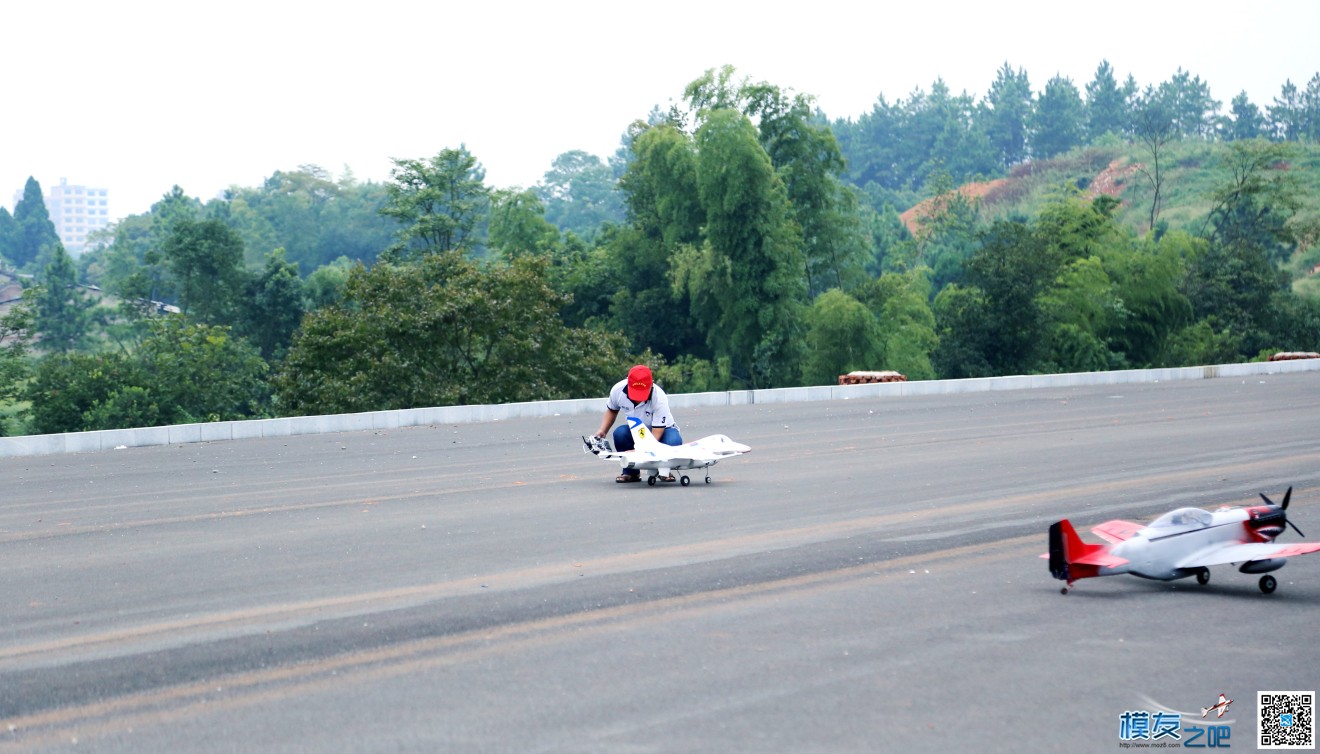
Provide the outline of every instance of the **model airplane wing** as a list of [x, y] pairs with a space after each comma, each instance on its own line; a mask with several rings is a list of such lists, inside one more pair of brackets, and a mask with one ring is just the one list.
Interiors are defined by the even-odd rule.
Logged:
[[1091, 529], [1092, 532], [1111, 543], [1118, 543], [1129, 539], [1144, 527], [1140, 524], [1123, 520], [1112, 520], [1103, 523]]
[[1178, 562], [1175, 567], [1182, 569], [1205, 567], [1224, 564], [1284, 558], [1320, 551], [1320, 543], [1298, 542], [1300, 543], [1248, 543], [1230, 544], [1208, 548], [1197, 552]]

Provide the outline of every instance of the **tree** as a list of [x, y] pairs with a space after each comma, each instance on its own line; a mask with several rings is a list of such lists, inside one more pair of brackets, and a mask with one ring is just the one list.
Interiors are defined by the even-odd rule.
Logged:
[[1002, 168], [1008, 168], [1028, 158], [1028, 120], [1031, 113], [1033, 96], [1026, 71], [1022, 69], [1015, 71], [1006, 61], [999, 70], [984, 101], [985, 130]]
[[1265, 132], [1266, 124], [1259, 108], [1254, 104], [1250, 102], [1245, 91], [1241, 91], [1231, 102], [1230, 112], [1232, 116], [1224, 137], [1229, 140], [1242, 140], [1259, 138], [1263, 136]]
[[543, 256], [552, 254], [559, 241], [559, 230], [544, 218], [545, 210], [538, 196], [531, 190], [510, 190], [496, 190], [492, 195], [489, 229], [489, 241], [491, 248], [507, 259], [526, 254]]
[[1126, 133], [1129, 120], [1126, 97], [1116, 80], [1112, 68], [1107, 60], [1102, 60], [1095, 73], [1093, 80], [1085, 86], [1086, 98], [1085, 110], [1087, 139], [1092, 142], [1107, 133], [1118, 135]]
[[0, 267], [4, 266], [5, 260], [12, 262], [12, 258], [18, 247], [20, 232], [20, 227], [7, 208], [0, 206]]
[[856, 288], [855, 295], [875, 315], [883, 335], [883, 368], [899, 371], [912, 380], [932, 379], [936, 376], [932, 358], [940, 344], [935, 317], [930, 305], [931, 289], [931, 271], [927, 268], [919, 267], [902, 274], [889, 272]]
[[1079, 145], [1082, 139], [1083, 115], [1083, 105], [1080, 94], [1070, 79], [1057, 75], [1047, 82], [1044, 90], [1037, 100], [1032, 116], [1032, 155], [1039, 159], [1048, 158], [1067, 151]]
[[1267, 108], [1272, 136], [1275, 140], [1297, 141], [1305, 130], [1304, 108], [1302, 104], [1302, 94], [1294, 83], [1289, 78], [1283, 85], [1279, 96], [1274, 98], [1273, 103]]
[[40, 287], [26, 292], [34, 298], [35, 329], [41, 336], [40, 344], [42, 349], [48, 352], [65, 353], [86, 348], [91, 339], [92, 310], [96, 305], [78, 285], [73, 262], [61, 244], [56, 244], [54, 256], [43, 272]]
[[178, 220], [161, 246], [161, 253], [178, 287], [180, 308], [196, 320], [208, 324], [230, 324], [237, 321], [238, 309], [248, 277], [243, 265], [244, 249], [241, 238], [220, 220]]
[[309, 313], [295, 338], [281, 369], [273, 380], [280, 414], [333, 413], [420, 407], [576, 398], [599, 393], [602, 377], [627, 367], [621, 336], [565, 327], [557, 316], [566, 299], [552, 290], [545, 280], [545, 260], [522, 255], [511, 262], [479, 266], [458, 251], [429, 254], [410, 264], [378, 263], [370, 269], [356, 267], [350, 276], [343, 303]]
[[[0, 402], [12, 401], [19, 395], [30, 370], [30, 366], [28, 357], [32, 333], [33, 309], [31, 302], [20, 301], [0, 317]], [[4, 434], [4, 427], [0, 423], [0, 435]]]
[[1206, 220], [1212, 229], [1209, 238], [1212, 244], [1238, 248], [1250, 246], [1261, 249], [1272, 262], [1279, 264], [1291, 257], [1299, 242], [1298, 235], [1290, 223], [1301, 209], [1304, 190], [1298, 178], [1292, 171], [1283, 169], [1294, 153], [1290, 146], [1257, 139], [1231, 142], [1221, 154], [1220, 162], [1229, 178], [1212, 193], [1213, 207]]
[[404, 226], [397, 234], [397, 242], [385, 252], [391, 262], [406, 261], [427, 254], [463, 249], [476, 255], [484, 251], [482, 223], [488, 213], [489, 191], [484, 183], [485, 171], [464, 145], [457, 149], [447, 148], [428, 160], [395, 159], [390, 181], [387, 185], [388, 201], [379, 212], [398, 221]]
[[343, 292], [355, 263], [347, 257], [343, 256], [326, 265], [321, 266], [311, 273], [303, 282], [303, 311], [312, 311], [341, 303], [343, 296]]
[[800, 231], [792, 221], [786, 193], [750, 120], [740, 112], [722, 109], [712, 111], [696, 133], [698, 192], [706, 217], [703, 247], [675, 270], [675, 286], [692, 294], [694, 312], [716, 354], [730, 356], [736, 368], [745, 370], [755, 388], [796, 383], [801, 362], [801, 327], [805, 286], [801, 271], [805, 268]]
[[152, 320], [150, 335], [132, 357], [148, 377], [143, 387], [160, 408], [162, 419], [171, 424], [234, 420], [268, 416], [270, 402], [269, 387], [266, 381], [268, 367], [257, 350], [244, 339], [235, 337], [229, 327], [192, 323], [179, 316], [163, 316]]
[[261, 272], [248, 278], [243, 303], [241, 332], [257, 347], [264, 359], [274, 361], [283, 355], [304, 314], [303, 284], [299, 276], [297, 264], [286, 261], [284, 251], [281, 247], [268, 254]]
[[570, 231], [587, 240], [593, 239], [603, 224], [623, 222], [624, 218], [623, 194], [619, 191], [613, 170], [598, 157], [580, 150], [574, 150], [558, 155], [535, 190], [545, 207], [545, 219], [563, 231]]
[[1186, 137], [1210, 138], [1214, 133], [1216, 117], [1222, 103], [1211, 98], [1208, 85], [1197, 76], [1193, 78], [1190, 73], [1179, 68], [1170, 81], [1161, 83], [1158, 92], [1159, 98], [1168, 111], [1176, 134]]
[[855, 370], [874, 370], [884, 363], [884, 344], [882, 332], [874, 314], [858, 300], [837, 289], [831, 289], [817, 297], [806, 313], [806, 333], [807, 357], [803, 372], [803, 381], [809, 385], [834, 384], [838, 375]]
[[38, 434], [242, 419], [263, 416], [268, 403], [264, 361], [250, 345], [229, 335], [229, 328], [189, 323], [183, 317], [169, 316], [152, 320], [151, 332], [138, 350], [130, 354], [115, 352], [92, 354], [52, 354], [41, 360], [24, 396], [31, 404], [31, 428]]
[[1144, 145], [1150, 157], [1150, 162], [1137, 164], [1138, 171], [1149, 181], [1152, 193], [1148, 229], [1154, 231], [1163, 200], [1163, 189], [1166, 176], [1162, 162], [1166, 155], [1168, 143], [1176, 137], [1174, 114], [1164, 96], [1149, 86], [1142, 96], [1134, 112], [1133, 127], [1138, 140]]
[[995, 374], [1028, 374], [1038, 359], [1045, 340], [1046, 318], [1039, 297], [1055, 279], [1059, 269], [1059, 254], [1053, 250], [1024, 222], [999, 220], [980, 234], [981, 247], [973, 253], [966, 266], [966, 281], [984, 293], [984, 327], [989, 336], [984, 357]]
[[13, 219], [17, 227], [17, 234], [5, 256], [18, 268], [31, 267], [46, 250], [54, 248], [60, 241], [45, 205], [40, 186], [34, 178], [29, 177], [25, 185], [23, 196], [14, 207]]
[[629, 225], [605, 238], [606, 260], [591, 270], [592, 289], [609, 288], [595, 296], [609, 298], [609, 318], [604, 327], [625, 333], [636, 351], [652, 350], [673, 359], [685, 354], [703, 357], [710, 355], [704, 328], [699, 328], [687, 289], [673, 286], [669, 277], [674, 259], [686, 249], [700, 246], [706, 217], [698, 192], [696, 151], [692, 139], [670, 123], [651, 126], [634, 123], [630, 150], [633, 155], [619, 184], [626, 198]]

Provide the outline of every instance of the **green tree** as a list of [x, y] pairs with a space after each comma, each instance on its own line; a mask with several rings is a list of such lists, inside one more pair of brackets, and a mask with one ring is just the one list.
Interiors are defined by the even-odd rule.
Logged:
[[20, 227], [7, 208], [0, 206], [0, 267], [3, 267], [6, 260], [12, 261], [12, 257], [17, 252], [20, 234]]
[[1242, 91], [1232, 99], [1230, 108], [1231, 120], [1226, 130], [1225, 138], [1229, 140], [1242, 140], [1259, 138], [1265, 135], [1266, 122], [1258, 106], [1250, 102], [1245, 91]]
[[[30, 370], [29, 354], [34, 315], [31, 302], [20, 301], [0, 317], [0, 403], [14, 400], [20, 393]], [[3, 423], [0, 423], [0, 436], [4, 433]]]
[[785, 190], [748, 117], [734, 110], [712, 110], [696, 134], [698, 192], [707, 218], [700, 261], [690, 258], [675, 274], [676, 286], [692, 294], [694, 312], [716, 354], [732, 357], [736, 369], [745, 369], [754, 387], [796, 384], [801, 363], [801, 327], [806, 289], [802, 275], [805, 265], [799, 228], [793, 223]]
[[983, 117], [987, 135], [1001, 167], [1008, 168], [1025, 160], [1028, 156], [1028, 123], [1032, 108], [1032, 92], [1026, 71], [1022, 69], [1015, 71], [1006, 61], [999, 70], [984, 101]]
[[838, 375], [855, 370], [874, 370], [884, 363], [884, 340], [878, 321], [869, 309], [855, 298], [837, 289], [830, 289], [816, 298], [805, 315], [807, 355], [803, 371], [803, 381], [809, 385], [835, 384]]
[[933, 361], [938, 375], [944, 379], [954, 379], [993, 376], [997, 373], [990, 361], [993, 333], [989, 325], [989, 304], [983, 291], [979, 287], [950, 283], [936, 295], [933, 307], [940, 347], [933, 353]]
[[988, 349], [984, 355], [996, 375], [1030, 373], [1040, 357], [1045, 338], [1047, 321], [1039, 297], [1055, 279], [1059, 269], [1059, 255], [1024, 222], [998, 221], [981, 234], [981, 246], [967, 262], [966, 281], [985, 293], [985, 329], [989, 334]]
[[507, 259], [526, 254], [541, 256], [553, 255], [560, 239], [558, 229], [544, 218], [545, 209], [536, 194], [530, 190], [498, 190], [492, 193], [489, 229], [489, 243], [491, 248]]
[[[1209, 238], [1212, 244], [1237, 248], [1252, 246], [1263, 250], [1271, 261], [1280, 264], [1292, 256], [1301, 238], [1291, 222], [1301, 209], [1304, 190], [1296, 174], [1284, 168], [1295, 153], [1291, 146], [1257, 139], [1231, 142], [1222, 153], [1218, 163], [1228, 178], [1212, 192], [1213, 207], [1207, 218], [1211, 231]], [[1307, 236], [1311, 231], [1308, 227], [1300, 235]]]
[[883, 362], [871, 367], [899, 371], [912, 380], [934, 379], [936, 374], [932, 358], [940, 344], [935, 317], [931, 307], [931, 271], [923, 266], [901, 274], [891, 272], [862, 284], [853, 293], [875, 314], [883, 335]]
[[456, 251], [426, 255], [413, 264], [378, 263], [369, 270], [359, 266], [351, 273], [343, 303], [308, 314], [274, 382], [280, 414], [288, 415], [585, 397], [599, 392], [602, 376], [616, 373], [628, 364], [620, 336], [564, 327], [557, 314], [566, 299], [551, 289], [545, 280], [545, 261], [528, 256], [482, 268]]
[[1150, 183], [1151, 195], [1148, 230], [1154, 230], [1164, 198], [1164, 184], [1167, 177], [1166, 170], [1168, 146], [1177, 136], [1175, 114], [1165, 95], [1149, 86], [1141, 97], [1134, 111], [1133, 126], [1137, 138], [1145, 148], [1150, 157], [1149, 162], [1137, 164], [1137, 169]]
[[209, 324], [229, 324], [237, 321], [239, 307], [249, 276], [243, 266], [244, 248], [240, 237], [219, 220], [193, 221], [184, 219], [176, 222], [162, 244], [161, 253], [177, 286], [181, 311], [198, 321]]
[[299, 277], [297, 264], [288, 262], [282, 248], [273, 251], [267, 255], [263, 269], [257, 274], [249, 277], [243, 299], [242, 322], [241, 332], [255, 345], [267, 361], [275, 361], [283, 355], [304, 313], [303, 284]]
[[269, 415], [270, 393], [266, 379], [268, 367], [257, 350], [244, 339], [234, 337], [231, 328], [190, 322], [179, 316], [164, 316], [152, 320], [150, 335], [133, 355], [133, 360], [148, 377], [143, 387], [160, 408], [162, 419], [171, 424], [258, 418]]
[[1102, 60], [1098, 67], [1091, 82], [1086, 85], [1086, 101], [1085, 105], [1086, 131], [1088, 140], [1093, 142], [1107, 133], [1118, 135], [1126, 133], [1130, 117], [1127, 108], [1127, 98], [1117, 82], [1112, 67], [1107, 60]]
[[19, 268], [31, 268], [47, 249], [52, 249], [60, 242], [44, 201], [39, 183], [30, 176], [25, 185], [23, 196], [16, 204], [13, 216], [17, 229], [16, 240], [4, 254], [9, 261]]
[[1220, 102], [1212, 99], [1207, 83], [1180, 68], [1170, 80], [1159, 86], [1159, 98], [1171, 114], [1174, 131], [1179, 135], [1187, 137], [1208, 138], [1214, 135], [1217, 113], [1221, 106]]
[[1137, 248], [1116, 244], [1101, 252], [1106, 270], [1114, 284], [1114, 294], [1121, 306], [1111, 317], [1103, 337], [1112, 351], [1127, 365], [1137, 368], [1183, 365], [1171, 360], [1168, 349], [1170, 336], [1192, 322], [1192, 307], [1180, 288], [1186, 273], [1185, 260], [1195, 255], [1194, 247], [1205, 243], [1182, 231], [1172, 231]]
[[485, 170], [464, 145], [457, 149], [447, 148], [428, 160], [395, 159], [390, 182], [386, 185], [388, 200], [380, 212], [404, 225], [397, 233], [397, 242], [385, 252], [390, 262], [406, 261], [427, 254], [462, 249], [478, 255], [484, 251], [483, 223], [489, 210], [489, 190], [484, 184]]
[[605, 242], [607, 257], [604, 265], [590, 269], [593, 292], [609, 285], [609, 317], [605, 327], [626, 333], [635, 351], [652, 350], [673, 359], [685, 353], [700, 357], [710, 356], [704, 330], [697, 325], [693, 305], [685, 288], [674, 288], [669, 277], [673, 260], [687, 249], [700, 247], [706, 216], [700, 200], [697, 181], [697, 154], [691, 139], [669, 122], [653, 126], [634, 124], [630, 150], [633, 156], [619, 184], [626, 197], [629, 226], [609, 235]]
[[1057, 75], [1048, 80], [1036, 103], [1032, 115], [1032, 153], [1035, 158], [1044, 159], [1066, 152], [1082, 143], [1084, 109], [1080, 93], [1070, 79]]
[[312, 311], [340, 303], [343, 298], [343, 293], [355, 263], [346, 256], [342, 256], [330, 263], [314, 270], [303, 282], [303, 311]]
[[[93, 354], [70, 353], [50, 355], [40, 360], [35, 369], [31, 382], [26, 386], [23, 397], [31, 404], [29, 424], [32, 433], [41, 434], [81, 431], [93, 428], [111, 428], [102, 424], [92, 427], [88, 415], [107, 403], [119, 391], [128, 387], [141, 387], [147, 378], [139, 366], [126, 355], [115, 352]], [[160, 415], [157, 410], [151, 417], [157, 421]]]
[[255, 349], [242, 340], [231, 337], [228, 328], [188, 323], [184, 317], [170, 316], [153, 319], [150, 334], [133, 353], [51, 354], [40, 361], [23, 397], [31, 402], [31, 428], [38, 434], [252, 418], [267, 414], [266, 366]]
[[96, 304], [78, 285], [74, 264], [62, 245], [57, 243], [52, 260], [44, 269], [39, 287], [25, 292], [34, 298], [35, 328], [41, 337], [41, 347], [44, 351], [63, 353], [86, 348], [91, 340], [92, 311]]
[[624, 198], [618, 187], [613, 170], [598, 157], [580, 150], [574, 150], [558, 155], [535, 189], [545, 208], [545, 220], [563, 231], [570, 231], [587, 240], [594, 239], [602, 226], [608, 223], [622, 223], [625, 216]]

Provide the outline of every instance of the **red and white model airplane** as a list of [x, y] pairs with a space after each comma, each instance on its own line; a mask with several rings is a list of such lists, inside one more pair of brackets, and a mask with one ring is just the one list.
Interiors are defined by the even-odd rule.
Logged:
[[1225, 694], [1221, 693], [1216, 704], [1210, 707], [1203, 708], [1201, 717], [1205, 718], [1209, 712], [1217, 710], [1217, 717], [1222, 718], [1227, 711], [1233, 700], [1228, 699]]
[[1065, 595], [1076, 580], [1127, 573], [1149, 579], [1165, 581], [1195, 576], [1200, 584], [1209, 583], [1209, 566], [1238, 563], [1242, 573], [1263, 574], [1258, 587], [1266, 594], [1274, 592], [1278, 581], [1268, 573], [1284, 566], [1287, 557], [1320, 551], [1320, 543], [1303, 542], [1284, 544], [1273, 541], [1289, 526], [1304, 536], [1286, 515], [1292, 491], [1290, 486], [1279, 505], [1261, 493], [1265, 506], [1225, 507], [1213, 512], [1191, 507], [1172, 510], [1145, 526], [1124, 520], [1107, 521], [1090, 530], [1111, 544], [1088, 544], [1082, 541], [1067, 519], [1052, 524], [1049, 529], [1049, 552], [1042, 556], [1049, 559], [1049, 569], [1054, 578], [1068, 582], [1062, 590]]

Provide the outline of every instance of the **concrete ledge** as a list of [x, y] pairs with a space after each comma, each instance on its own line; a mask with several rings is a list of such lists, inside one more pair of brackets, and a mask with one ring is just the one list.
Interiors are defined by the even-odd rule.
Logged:
[[[0, 438], [0, 458], [70, 453], [96, 452], [117, 448], [237, 440], [310, 434], [391, 429], [403, 427], [485, 422], [602, 412], [604, 397], [595, 398], [476, 406], [432, 407], [347, 414], [236, 421]], [[874, 383], [842, 386], [836, 385], [671, 395], [671, 403], [676, 409], [884, 397], [893, 398], [961, 393], [1224, 378], [1241, 378], [1279, 374], [1320, 371], [1320, 358], [1283, 361], [1103, 372], [1013, 376], [936, 381]]]

